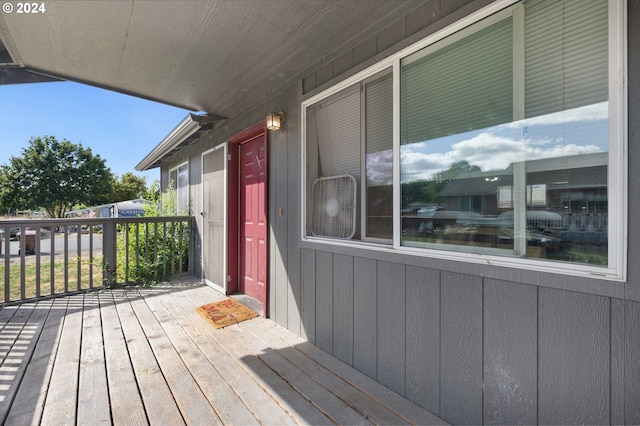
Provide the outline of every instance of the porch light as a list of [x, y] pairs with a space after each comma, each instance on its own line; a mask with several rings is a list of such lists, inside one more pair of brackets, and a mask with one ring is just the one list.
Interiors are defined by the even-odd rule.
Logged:
[[267, 128], [270, 130], [279, 130], [281, 126], [281, 124], [284, 120], [285, 119], [285, 115], [284, 111], [276, 112], [274, 111], [267, 115], [266, 122]]

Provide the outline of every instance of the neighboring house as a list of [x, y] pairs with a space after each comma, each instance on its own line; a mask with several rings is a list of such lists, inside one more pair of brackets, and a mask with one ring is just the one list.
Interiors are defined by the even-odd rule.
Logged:
[[[244, 292], [263, 302], [267, 316], [383, 384], [454, 424], [640, 423], [640, 284], [639, 241], [640, 194], [632, 184], [640, 172], [640, 3], [636, 1], [459, 1], [269, 2], [257, 3], [221, 2], [183, 4], [161, 18], [184, 30], [162, 40], [175, 49], [154, 61], [144, 49], [137, 51], [135, 33], [103, 58], [113, 73], [74, 63], [67, 67], [27, 36], [24, 20], [0, 18], [0, 37], [10, 53], [21, 53], [19, 65], [53, 76], [74, 79], [210, 113], [190, 114], [138, 164], [139, 171], [160, 167], [162, 187], [175, 183], [179, 205], [188, 206], [197, 221], [198, 256], [203, 260], [195, 272], [223, 293]], [[132, 20], [150, 32], [158, 13], [149, 6], [145, 11], [134, 9]], [[206, 23], [209, 16], [235, 37], [208, 40]], [[265, 115], [285, 111], [280, 130], [267, 130]], [[470, 167], [467, 174], [450, 175], [452, 167], [463, 159]], [[75, 38], [62, 40], [88, 55], [91, 50]], [[156, 46], [153, 35], [139, 45]], [[215, 41], [232, 49], [221, 54]]]
[[115, 203], [111, 203], [93, 207], [67, 212], [66, 215], [70, 217], [99, 217], [103, 218], [108, 217], [131, 217], [144, 216], [144, 205], [145, 201], [142, 199], [135, 199]]

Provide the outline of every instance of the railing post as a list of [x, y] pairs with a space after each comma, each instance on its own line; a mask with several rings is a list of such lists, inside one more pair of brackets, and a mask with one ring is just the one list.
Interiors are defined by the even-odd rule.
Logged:
[[189, 241], [188, 262], [188, 272], [193, 274], [195, 270], [195, 239], [196, 231], [195, 233], [196, 222], [195, 217], [191, 216], [188, 222]]
[[114, 284], [116, 281], [117, 257], [116, 226], [115, 220], [106, 220], [103, 229], [103, 239], [104, 285], [107, 286]]

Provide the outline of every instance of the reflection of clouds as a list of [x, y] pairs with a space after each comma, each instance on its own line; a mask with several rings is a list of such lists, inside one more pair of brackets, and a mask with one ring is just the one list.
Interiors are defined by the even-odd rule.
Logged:
[[[469, 132], [465, 134], [452, 135], [433, 140], [409, 144], [401, 146], [401, 182], [423, 179], [433, 179], [436, 173], [447, 170], [456, 162], [464, 160], [473, 166], [478, 166], [483, 171], [507, 169], [513, 162], [578, 155], [606, 151], [608, 120], [608, 101], [597, 104], [573, 109]], [[443, 151], [449, 149], [445, 152], [432, 152], [436, 149]]]
[[393, 184], [393, 170], [392, 166], [393, 160], [393, 153], [392, 149], [374, 153], [370, 153], [366, 155], [366, 173], [368, 186], [391, 185]]
[[478, 166], [483, 171], [507, 169], [511, 163], [527, 160], [533, 160], [568, 156], [598, 152], [602, 151], [597, 145], [590, 145], [562, 144], [555, 140], [548, 139], [537, 141], [519, 141], [489, 133], [481, 133], [469, 139], [452, 145], [451, 150], [445, 153], [439, 153], [425, 154], [420, 152], [420, 146], [425, 147], [426, 143], [418, 143], [402, 147], [401, 154], [402, 174], [401, 181], [407, 181], [421, 179], [432, 179], [437, 172], [447, 170], [457, 161], [466, 160], [472, 165]]

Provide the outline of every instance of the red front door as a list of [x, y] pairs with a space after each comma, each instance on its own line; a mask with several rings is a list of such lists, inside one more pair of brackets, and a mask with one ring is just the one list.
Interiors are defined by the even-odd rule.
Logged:
[[239, 202], [240, 232], [239, 286], [240, 291], [260, 301], [266, 309], [267, 287], [267, 231], [267, 176], [266, 135], [263, 133], [245, 142], [240, 144], [239, 155], [240, 168]]

